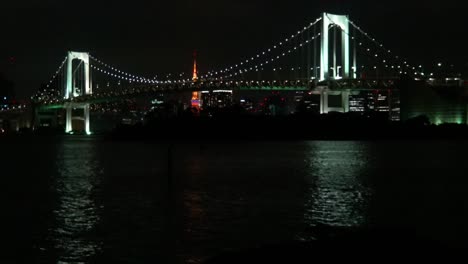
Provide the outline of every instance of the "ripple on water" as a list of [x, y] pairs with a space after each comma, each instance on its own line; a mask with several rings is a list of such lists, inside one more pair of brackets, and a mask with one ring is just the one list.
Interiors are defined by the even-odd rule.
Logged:
[[81, 261], [92, 258], [102, 250], [102, 243], [92, 237], [100, 218], [98, 211], [102, 207], [97, 205], [93, 197], [97, 195], [95, 188], [100, 182], [100, 173], [101, 169], [95, 153], [97, 147], [91, 142], [65, 142], [58, 147], [58, 154], [56, 158], [56, 165], [58, 173], [54, 176], [52, 188], [56, 195], [55, 209], [53, 211], [54, 218], [53, 227], [49, 229], [49, 239], [54, 245], [59, 262], [70, 262]]
[[310, 149], [306, 179], [310, 184], [308, 190], [305, 205], [306, 209], [304, 217], [306, 222], [313, 226], [317, 224], [324, 224], [332, 226], [343, 226], [347, 227], [360, 226], [366, 223], [367, 219], [365, 213], [372, 193], [370, 188], [365, 186], [364, 182], [364, 178], [370, 166], [368, 162], [370, 155], [365, 142], [338, 142], [334, 144], [331, 142], [309, 142]]

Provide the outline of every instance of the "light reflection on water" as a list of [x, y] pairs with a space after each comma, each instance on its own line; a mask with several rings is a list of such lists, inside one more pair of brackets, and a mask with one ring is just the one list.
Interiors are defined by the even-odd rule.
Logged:
[[99, 160], [96, 155], [96, 146], [95, 142], [85, 140], [80, 142], [72, 141], [63, 141], [58, 144], [58, 148], [56, 162], [57, 174], [54, 176], [52, 189], [56, 194], [56, 203], [53, 213], [55, 219], [53, 227], [49, 231], [49, 238], [53, 244], [58, 255], [58, 260], [62, 262], [72, 262], [90, 259], [101, 251], [102, 245], [99, 240], [93, 238], [96, 226], [100, 220], [99, 212], [100, 206], [94, 201], [93, 197], [97, 196], [99, 191], [96, 187], [100, 185], [101, 176], [99, 174], [102, 170], [100, 166]]
[[[451, 234], [458, 237], [458, 231], [466, 227], [466, 196], [463, 188], [466, 184], [465, 174], [450, 170], [452, 177], [440, 178], [441, 173], [462, 163], [464, 156], [448, 152], [442, 156], [437, 153], [447, 149], [447, 143], [407, 146], [408, 142], [285, 142], [195, 143], [179, 142], [174, 144], [173, 157], [173, 193], [168, 196], [167, 165], [167, 143], [102, 142], [91, 137], [86, 139], [66, 138], [53, 151], [41, 151], [46, 157], [41, 157], [41, 161], [55, 160], [55, 167], [34, 166], [43, 172], [49, 172], [51, 183], [37, 186], [46, 197], [38, 196], [38, 204], [46, 204], [43, 209], [35, 211], [38, 218], [44, 219], [45, 225], [34, 225], [37, 236], [47, 233], [47, 241], [39, 243], [41, 258], [49, 260], [43, 262], [98, 262], [169, 263], [197, 263], [226, 250], [234, 250], [290, 241], [314, 239], [319, 229], [331, 232], [375, 225], [382, 226], [398, 223], [426, 227], [421, 231], [435, 233], [432, 228], [445, 221], [444, 227], [437, 230], [442, 238], [447, 228], [453, 226]], [[453, 144], [452, 148], [466, 149], [466, 145]], [[401, 172], [413, 172], [410, 179]], [[451, 192], [438, 188], [441, 184]], [[434, 167], [420, 170], [429, 164]], [[414, 160], [420, 154], [425, 158]]]
[[366, 186], [364, 179], [369, 170], [369, 151], [366, 142], [328, 142], [318, 141], [316, 142], [309, 142], [310, 151], [307, 156], [308, 168], [307, 172], [305, 176], [309, 187], [305, 204], [306, 209], [304, 217], [306, 222], [312, 225], [321, 224], [332, 226], [344, 226], [348, 227], [364, 225], [367, 222], [366, 215], [368, 205], [372, 193], [370, 187]]
[[[368, 144], [360, 142], [322, 142], [219, 144], [197, 145], [177, 144], [174, 150], [174, 199], [169, 215], [161, 215], [166, 199], [156, 193], [164, 193], [165, 171], [165, 145], [105, 145], [91, 139], [82, 138], [73, 140], [67, 139], [58, 144], [56, 158], [56, 171], [52, 178], [51, 191], [54, 195], [53, 218], [49, 226], [48, 239], [53, 244], [55, 257], [60, 262], [87, 262], [97, 259], [131, 260], [160, 258], [166, 247], [171, 247], [177, 263], [200, 263], [203, 259], [228, 249], [256, 246], [295, 239], [312, 239], [305, 229], [319, 225], [354, 227], [365, 225], [367, 221], [367, 208], [372, 192], [365, 184], [370, 165]], [[166, 232], [171, 233], [170, 243], [162, 237]], [[170, 226], [163, 223], [162, 218], [170, 219]], [[104, 237], [98, 232], [101, 227], [108, 236]], [[105, 209], [101, 201], [103, 196], [107, 197]], [[139, 252], [137, 256], [131, 256], [132, 252]]]
[[180, 217], [185, 236], [179, 249], [185, 260], [197, 263], [206, 256], [220, 251], [246, 247], [254, 247], [297, 239], [309, 240], [314, 238], [314, 229], [318, 224], [340, 227], [358, 227], [366, 224], [368, 220], [366, 211], [372, 194], [370, 187], [366, 186], [366, 179], [370, 166], [368, 143], [362, 142], [326, 142], [250, 143], [235, 145], [223, 144], [206, 146], [203, 153], [199, 153], [198, 147], [184, 147], [177, 152], [182, 158], [178, 160], [178, 174], [182, 200]]

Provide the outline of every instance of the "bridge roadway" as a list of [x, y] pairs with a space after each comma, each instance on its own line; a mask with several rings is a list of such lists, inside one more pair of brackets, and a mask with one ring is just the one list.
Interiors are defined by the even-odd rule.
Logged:
[[[342, 79], [315, 83], [303, 81], [226, 81], [222, 82], [202, 81], [194, 83], [171, 83], [155, 85], [142, 85], [127, 87], [110, 87], [106, 89], [96, 91], [91, 95], [82, 96], [67, 100], [60, 98], [47, 98], [47, 101], [33, 101], [31, 105], [20, 108], [5, 110], [0, 110], [0, 120], [17, 120], [18, 125], [29, 124], [35, 123], [42, 118], [49, 118], [57, 113], [55, 110], [78, 108], [89, 109], [90, 104], [106, 103], [120, 101], [127, 99], [142, 97], [146, 98], [158, 95], [162, 93], [186, 93], [187, 97], [191, 96], [191, 92], [196, 91], [205, 91], [228, 90], [233, 91], [235, 97], [245, 91], [251, 94], [257, 92], [265, 92], [276, 91], [288, 93], [293, 93], [296, 91], [306, 92], [320, 96], [320, 111], [322, 114], [330, 111], [345, 112], [349, 111], [349, 101], [350, 95], [356, 94], [360, 91], [381, 90], [398, 90], [402, 89], [399, 79], [373, 80], [374, 79], [356, 80], [346, 80]], [[343, 107], [337, 108], [333, 108], [329, 107], [328, 100], [328, 96], [341, 96], [343, 101]], [[427, 87], [437, 88], [437, 83], [421, 80], [420, 83]], [[448, 91], [446, 86], [440, 88], [444, 91]], [[460, 89], [448, 89], [451, 91]], [[463, 93], [464, 97], [468, 93]]]
[[377, 80], [365, 79], [367, 80], [357, 80], [353, 79], [346, 80], [342, 79], [315, 83], [316, 82], [298, 81], [220, 81], [216, 82], [212, 81], [202, 81], [194, 83], [168, 83], [156, 85], [141, 85], [124, 88], [121, 87], [107, 88], [105, 90], [97, 91], [90, 95], [86, 95], [67, 100], [60, 98], [54, 98], [47, 101], [37, 102], [40, 110], [62, 109], [66, 105], [72, 104], [81, 105], [86, 103], [93, 104], [112, 102], [143, 95], [148, 96], [164, 93], [180, 93], [198, 91], [232, 90], [235, 93], [243, 91], [282, 91], [286, 92], [297, 91], [310, 91], [314, 93], [328, 91], [336, 92], [349, 91], [356, 91], [376, 89], [396, 89], [396, 84], [397, 79]]

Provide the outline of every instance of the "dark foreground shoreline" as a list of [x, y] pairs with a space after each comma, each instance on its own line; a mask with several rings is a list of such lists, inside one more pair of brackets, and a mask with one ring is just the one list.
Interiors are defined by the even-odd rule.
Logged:
[[169, 139], [236, 140], [280, 140], [284, 141], [311, 140], [396, 140], [441, 139], [459, 140], [468, 139], [468, 126], [454, 124], [438, 125], [426, 125], [398, 123], [334, 122], [307, 122], [307, 120], [295, 120], [281, 119], [279, 120], [244, 120], [234, 121], [230, 120], [208, 121], [196, 121], [192, 120], [184, 122], [178, 121], [162, 122], [148, 126], [122, 126], [115, 129], [112, 133], [106, 134], [106, 138], [117, 139], [154, 139], [159, 140]]
[[[144, 124], [140, 123], [133, 125], [119, 125], [110, 131], [93, 131], [93, 135], [100, 136], [109, 140], [149, 140], [164, 141], [169, 139], [180, 140], [275, 140], [287, 141], [310, 140], [428, 140], [432, 139], [451, 140], [461, 140], [468, 139], [468, 126], [464, 124], [448, 124], [436, 125], [430, 124], [423, 116], [404, 122], [392, 122], [380, 119], [354, 118], [347, 115], [329, 115], [315, 117], [305, 116], [283, 117], [258, 117], [190, 118], [165, 119], [161, 120], [152, 120]], [[82, 132], [76, 131], [73, 135], [65, 134], [62, 127], [53, 129], [40, 129], [36, 131], [21, 131], [20, 133], [0, 134], [0, 138], [20, 138], [40, 136], [48, 137], [86, 135]]]

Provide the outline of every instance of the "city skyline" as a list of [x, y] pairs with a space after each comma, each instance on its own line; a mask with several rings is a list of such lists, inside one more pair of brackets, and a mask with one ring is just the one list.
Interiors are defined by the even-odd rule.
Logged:
[[[264, 1], [229, 3], [220, 4], [212, 1], [190, 2], [179, 1], [173, 4], [157, 4], [153, 5], [133, 3], [125, 6], [100, 4], [92, 4], [92, 9], [79, 19], [66, 20], [67, 4], [59, 4], [55, 1], [49, 1], [40, 5], [31, 3], [6, 4], [8, 13], [0, 19], [7, 25], [5, 35], [9, 36], [8, 41], [2, 42], [0, 71], [15, 82], [18, 97], [25, 98], [47, 81], [66, 50], [85, 50], [106, 57], [109, 63], [128, 67], [127, 71], [143, 73], [147, 75], [171, 72], [191, 72], [193, 49], [198, 51], [200, 72], [225, 65], [256, 53], [260, 47], [265, 47], [284, 37], [284, 33], [302, 27], [322, 12], [347, 13], [367, 31], [393, 49], [415, 63], [434, 63], [438, 61], [463, 64], [464, 56], [457, 52], [464, 41], [456, 41], [465, 29], [456, 21], [462, 18], [456, 14], [461, 11], [445, 2], [432, 1], [421, 3], [405, 3], [394, 1], [390, 5], [359, 1], [351, 3], [340, 1], [318, 1], [310, 8], [312, 4], [301, 1], [289, 4], [280, 10], [277, 4], [266, 5]], [[427, 54], [431, 54], [430, 62], [424, 61]], [[441, 35], [442, 29], [444, 37], [435, 37], [427, 34]], [[415, 39], [427, 44], [423, 45], [416, 43]], [[174, 10], [174, 12], [161, 12], [161, 10]], [[127, 15], [129, 20], [120, 20]]]

